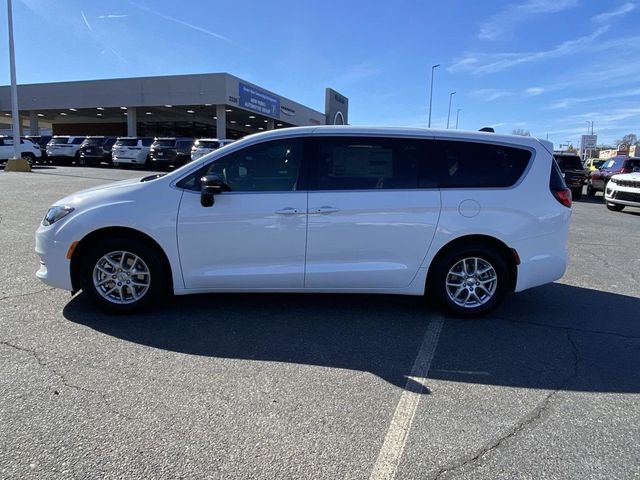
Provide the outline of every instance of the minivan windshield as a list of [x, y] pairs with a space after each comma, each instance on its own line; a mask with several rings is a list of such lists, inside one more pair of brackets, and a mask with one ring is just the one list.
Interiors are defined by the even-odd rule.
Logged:
[[605, 162], [600, 168], [604, 170], [614, 169], [618, 169], [622, 167], [622, 162], [623, 164], [624, 157], [613, 157]]

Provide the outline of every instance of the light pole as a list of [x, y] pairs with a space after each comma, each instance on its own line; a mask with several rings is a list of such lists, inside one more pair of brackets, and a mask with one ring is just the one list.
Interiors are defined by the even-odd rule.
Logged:
[[14, 153], [14, 157], [8, 160], [5, 166], [5, 171], [31, 171], [30, 167], [27, 161], [21, 158], [20, 151], [20, 121], [18, 107], [17, 87], [16, 78], [15, 60], [12, 15], [12, 0], [7, 0], [8, 29], [9, 41], [10, 80], [11, 84], [10, 88], [11, 98], [12, 124], [12, 129]]
[[440, 66], [440, 64], [436, 64], [431, 67], [431, 76], [430, 89], [429, 106], [428, 127], [429, 128], [431, 128], [432, 100], [433, 92], [434, 72], [435, 68], [436, 68]]
[[447, 125], [447, 129], [449, 129], [450, 123], [450, 115], [451, 111], [452, 99], [453, 95], [457, 93], [456, 91], [450, 93], [449, 103], [448, 112]]
[[462, 108], [458, 108], [457, 110], [456, 117], [456, 122], [455, 127], [456, 131], [458, 129], [459, 119], [459, 112], [463, 110]]
[[[590, 134], [593, 135], [594, 127], [594, 121], [586, 121], [586, 122], [590, 127]], [[588, 134], [589, 132], [589, 126], [588, 128]]]

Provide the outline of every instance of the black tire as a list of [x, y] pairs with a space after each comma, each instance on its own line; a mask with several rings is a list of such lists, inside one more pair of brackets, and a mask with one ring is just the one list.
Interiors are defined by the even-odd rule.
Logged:
[[622, 211], [625, 207], [625, 205], [615, 204], [608, 202], [606, 202], [606, 208], [612, 211], [618, 212]]
[[[445, 253], [439, 260], [430, 276], [427, 288], [427, 295], [433, 295], [445, 311], [457, 317], [472, 318], [487, 314], [499, 306], [509, 289], [509, 270], [503, 257], [491, 247], [480, 245], [473, 245], [469, 244], [454, 248]], [[483, 303], [473, 306], [462, 306], [454, 302], [447, 291], [447, 280], [457, 278], [449, 275], [451, 270], [464, 259], [478, 258], [490, 265], [496, 275], [495, 287], [491, 296]], [[483, 294], [478, 292], [478, 299]]]
[[[170, 274], [164, 266], [159, 254], [152, 248], [142, 241], [129, 238], [115, 238], [100, 241], [88, 248], [82, 255], [80, 270], [80, 281], [82, 289], [94, 304], [105, 310], [120, 313], [125, 313], [143, 310], [157, 304], [167, 297], [169, 283], [167, 279]], [[122, 291], [128, 303], [117, 303], [117, 300], [110, 300], [100, 293], [94, 283], [94, 268], [104, 256], [113, 252], [121, 252], [124, 251], [139, 257], [148, 271], [148, 286], [143, 294], [142, 287], [132, 287], [139, 288], [137, 292], [141, 295], [139, 299], [133, 299], [131, 292], [132, 286], [126, 285], [126, 278], [117, 278], [118, 273], [114, 268], [115, 280], [108, 279], [108, 275], [101, 278], [107, 278], [105, 289], [115, 288], [119, 289], [117, 281], [122, 280]], [[134, 275], [131, 280], [144, 282], [145, 275]], [[141, 271], [145, 271], [138, 262], [135, 268]], [[127, 256], [125, 263], [133, 260], [132, 256]]]
[[588, 183], [587, 186], [586, 194], [591, 197], [595, 196], [595, 194], [596, 192], [591, 183]]
[[77, 162], [78, 166], [84, 167], [91, 166], [89, 162], [88, 163], [85, 157], [80, 156], [77, 158]]
[[26, 152], [22, 154], [22, 158], [25, 159], [26, 159], [30, 166], [32, 166], [36, 163], [35, 160], [36, 158], [34, 154], [29, 152]]
[[582, 196], [582, 187], [571, 190], [573, 191], [572, 192], [572, 199], [575, 200], [580, 200]]

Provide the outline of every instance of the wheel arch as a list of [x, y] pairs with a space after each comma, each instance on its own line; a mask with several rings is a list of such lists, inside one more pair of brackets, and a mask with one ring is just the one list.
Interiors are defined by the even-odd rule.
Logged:
[[514, 292], [517, 281], [517, 266], [519, 263], [519, 258], [516, 251], [508, 246], [502, 241], [489, 235], [477, 234], [465, 235], [452, 240], [441, 247], [431, 261], [428, 270], [425, 288], [425, 292], [428, 291], [428, 287], [438, 264], [445, 254], [454, 249], [465, 246], [477, 246], [481, 245], [495, 250], [503, 259], [507, 265], [509, 276], [509, 290]]
[[164, 250], [157, 241], [144, 232], [129, 227], [113, 226], [111, 227], [104, 227], [93, 231], [83, 237], [76, 246], [71, 259], [70, 268], [72, 287], [74, 292], [80, 290], [81, 281], [80, 276], [81, 265], [84, 254], [90, 246], [104, 239], [115, 238], [117, 237], [131, 239], [136, 239], [143, 242], [154, 250], [159, 256], [163, 265], [166, 270], [169, 283], [169, 287], [173, 292], [173, 278], [171, 265], [167, 256]]

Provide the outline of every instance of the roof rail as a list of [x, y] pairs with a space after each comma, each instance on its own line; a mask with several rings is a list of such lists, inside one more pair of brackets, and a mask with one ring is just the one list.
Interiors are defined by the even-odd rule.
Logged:
[[484, 132], [495, 133], [495, 129], [492, 127], [484, 127], [479, 129], [480, 132]]

